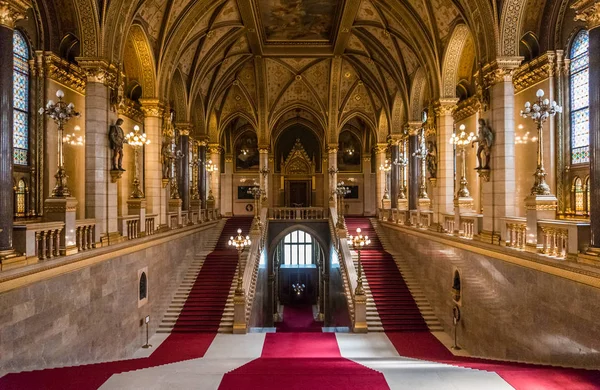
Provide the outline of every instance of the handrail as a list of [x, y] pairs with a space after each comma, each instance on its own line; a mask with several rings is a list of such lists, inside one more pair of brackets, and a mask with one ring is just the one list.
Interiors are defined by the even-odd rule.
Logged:
[[258, 274], [258, 270], [262, 253], [265, 247], [268, 225], [268, 221], [267, 216], [269, 208], [263, 207], [260, 213], [260, 218], [262, 222], [262, 227], [260, 231], [252, 233], [250, 235], [252, 242], [250, 248], [242, 259], [244, 264], [243, 271], [243, 283], [244, 291], [246, 291], [246, 311], [245, 315], [246, 325], [249, 323], [253, 305], [256, 287], [256, 281]]
[[357, 283], [357, 275], [350, 250], [348, 245], [347, 240], [339, 238], [336, 226], [337, 222], [337, 214], [334, 208], [330, 208], [329, 226], [332, 237], [332, 243], [338, 255], [340, 267], [345, 276], [347, 282], [344, 286], [351, 298], [351, 302], [347, 302], [349, 315], [350, 314], [352, 323], [354, 323], [354, 305], [355, 291]]
[[328, 218], [327, 213], [327, 209], [318, 207], [277, 207], [269, 209], [269, 219], [274, 220], [325, 220]]

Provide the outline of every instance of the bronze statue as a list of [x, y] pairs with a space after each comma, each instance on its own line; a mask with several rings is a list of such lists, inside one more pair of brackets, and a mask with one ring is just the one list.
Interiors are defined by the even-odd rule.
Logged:
[[125, 136], [121, 126], [124, 123], [123, 119], [119, 118], [114, 125], [110, 125], [109, 135], [110, 145], [112, 152], [112, 170], [125, 171], [122, 167], [123, 153], [123, 144], [126, 143]]
[[427, 169], [429, 173], [431, 178], [437, 178], [437, 170], [438, 166], [437, 157], [437, 147], [435, 141], [428, 141], [427, 155], [426, 157]]
[[171, 141], [168, 136], [164, 135], [161, 150], [162, 174], [162, 179], [170, 179], [170, 175], [171, 163], [174, 158], [174, 155], [172, 149]]
[[[478, 139], [471, 142], [472, 148], [474, 143], [478, 143], [477, 156], [479, 167], [476, 169], [490, 169], [489, 165], [490, 161], [491, 149], [494, 140], [494, 136], [493, 132], [491, 128], [484, 119], [479, 119], [479, 126]], [[483, 162], [485, 157], [485, 163]]]

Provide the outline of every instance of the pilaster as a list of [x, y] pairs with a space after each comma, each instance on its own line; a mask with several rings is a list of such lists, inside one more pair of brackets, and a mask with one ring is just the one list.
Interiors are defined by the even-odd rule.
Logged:
[[454, 119], [452, 115], [458, 101], [456, 98], [445, 98], [438, 101], [436, 105], [435, 112], [437, 119], [437, 131], [438, 135], [437, 140], [438, 161], [437, 168], [437, 183], [434, 189], [434, 197], [435, 201], [434, 208], [434, 214], [435, 222], [440, 223], [443, 219], [442, 213], [448, 213], [452, 211], [454, 195], [454, 180], [455, 174], [454, 153], [453, 146], [448, 142], [454, 132]]
[[157, 99], [143, 99], [139, 102], [142, 104], [142, 110], [144, 114], [144, 130], [151, 143], [145, 147], [144, 159], [145, 185], [145, 191], [148, 213], [158, 215], [158, 222], [161, 226], [167, 224], [166, 213], [166, 192], [162, 184], [163, 174], [162, 157], [161, 153], [162, 145], [162, 120], [165, 108], [163, 103]]

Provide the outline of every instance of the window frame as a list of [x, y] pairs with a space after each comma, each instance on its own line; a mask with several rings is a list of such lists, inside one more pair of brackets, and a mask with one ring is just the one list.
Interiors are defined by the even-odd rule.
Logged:
[[[305, 267], [314, 265], [315, 249], [315, 238], [304, 230], [299, 229], [291, 232], [285, 235], [282, 241], [283, 260], [282, 265], [289, 266]], [[300, 262], [301, 254], [302, 252], [304, 254], [302, 263]], [[300, 240], [300, 233], [303, 233], [303, 240]], [[295, 259], [294, 258], [294, 253], [296, 254]], [[308, 259], [311, 262], [307, 262]]]
[[[12, 55], [13, 61], [13, 149], [13, 164], [17, 167], [26, 167], [30, 166], [30, 122], [31, 104], [30, 100], [31, 76], [31, 72], [29, 68], [29, 62], [31, 55], [31, 47], [25, 34], [17, 29], [13, 30], [13, 51]], [[25, 88], [25, 109], [18, 107], [16, 103], [17, 87], [15, 83], [18, 74], [26, 79]], [[16, 119], [17, 115], [21, 115], [25, 121], [25, 133], [23, 137], [25, 138], [25, 148], [17, 147], [17, 138], [22, 136], [17, 134], [17, 123]], [[23, 42], [26, 49], [25, 53], [26, 57], [21, 56], [14, 45], [17, 35]], [[17, 151], [24, 151], [24, 163], [21, 163], [21, 160], [17, 158]], [[22, 63], [21, 68], [16, 64]]]
[[[569, 148], [570, 150], [569, 161], [571, 165], [582, 166], [589, 164], [589, 135], [590, 131], [589, 126], [589, 92], [588, 93], [588, 98], [587, 105], [574, 109], [574, 104], [575, 100], [574, 95], [574, 80], [577, 75], [587, 71], [588, 75], [586, 82], [589, 91], [589, 34], [588, 34], [587, 30], [580, 30], [575, 35], [569, 50], [569, 55], [571, 62], [569, 66], [569, 121], [570, 125], [569, 136]], [[588, 137], [587, 145], [576, 147], [574, 145], [575, 137], [574, 130], [574, 119], [575, 115], [583, 112], [587, 112], [588, 118], [588, 127], [587, 131]], [[585, 36], [587, 40], [588, 47], [585, 51], [574, 56], [574, 49], [577, 42]], [[585, 161], [576, 161], [574, 150], [588, 147], [588, 155]], [[584, 56], [588, 57], [586, 65], [576, 69], [573, 68], [573, 64]]]

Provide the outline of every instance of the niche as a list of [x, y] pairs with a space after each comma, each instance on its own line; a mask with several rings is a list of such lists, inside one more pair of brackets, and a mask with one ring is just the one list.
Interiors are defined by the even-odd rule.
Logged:
[[147, 275], [148, 271], [147, 267], [144, 268], [138, 271], [138, 307], [141, 307], [147, 303], [148, 299], [148, 279]]
[[452, 294], [453, 302], [457, 304], [461, 304], [462, 295], [461, 278], [460, 273], [457, 269], [456, 271], [455, 269], [453, 277], [452, 290]]

